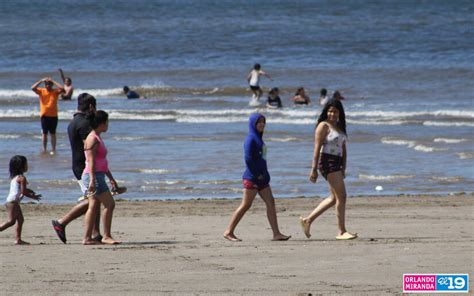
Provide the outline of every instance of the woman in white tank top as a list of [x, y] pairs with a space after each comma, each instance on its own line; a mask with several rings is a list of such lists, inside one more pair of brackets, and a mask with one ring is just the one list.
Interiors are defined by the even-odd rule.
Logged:
[[345, 225], [345, 217], [346, 191], [344, 182], [347, 156], [346, 145], [346, 126], [344, 109], [341, 102], [337, 100], [330, 100], [325, 106], [319, 118], [315, 133], [315, 140], [312, 167], [310, 175], [310, 181], [316, 183], [318, 176], [318, 168], [323, 177], [328, 181], [330, 189], [330, 195], [317, 206], [307, 218], [300, 217], [300, 222], [304, 233], [309, 239], [310, 235], [310, 227], [312, 222], [332, 206], [336, 206], [336, 213], [339, 232], [335, 239], [344, 240], [353, 239], [357, 237], [357, 233], [353, 234], [347, 231]]

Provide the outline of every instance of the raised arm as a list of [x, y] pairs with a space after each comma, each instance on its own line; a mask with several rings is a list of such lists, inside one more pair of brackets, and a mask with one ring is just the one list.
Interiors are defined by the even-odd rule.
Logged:
[[65, 77], [63, 72], [61, 68], [58, 69], [58, 70], [60, 73], [61, 78], [63, 82], [64, 84], [65, 82]]
[[39, 80], [33, 84], [31, 88], [33, 92], [34, 91], [36, 94], [40, 94], [38, 90], [38, 86], [42, 83], [45, 82], [47, 78], [43, 78]]
[[320, 123], [317, 127], [315, 133], [315, 138], [313, 154], [312, 167], [310, 175], [310, 181], [314, 183], [317, 181], [318, 175], [318, 165], [320, 156], [320, 152], [323, 142], [327, 135], [329, 131], [329, 127], [325, 124], [324, 123]]
[[64, 89], [62, 85], [52, 79], [49, 79], [49, 81], [51, 81], [57, 88], [59, 90], [62, 92], [64, 91]]

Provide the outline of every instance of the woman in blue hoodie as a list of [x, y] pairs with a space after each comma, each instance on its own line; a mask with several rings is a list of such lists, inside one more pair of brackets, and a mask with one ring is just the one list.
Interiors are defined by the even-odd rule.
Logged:
[[262, 138], [265, 126], [265, 117], [258, 113], [252, 113], [249, 119], [249, 132], [245, 140], [244, 149], [246, 169], [243, 175], [243, 184], [244, 190], [242, 203], [235, 211], [232, 216], [228, 227], [223, 234], [225, 238], [231, 241], [242, 241], [234, 235], [234, 231], [237, 225], [245, 213], [251, 206], [253, 201], [258, 193], [265, 202], [267, 210], [267, 216], [273, 232], [273, 240], [278, 241], [287, 240], [292, 236], [287, 236], [280, 233], [278, 226], [274, 198], [269, 184], [270, 180], [270, 176], [267, 169], [266, 156], [266, 147]]

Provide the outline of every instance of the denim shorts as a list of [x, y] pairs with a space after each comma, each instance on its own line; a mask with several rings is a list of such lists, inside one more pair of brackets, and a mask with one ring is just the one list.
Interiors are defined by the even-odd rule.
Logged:
[[[96, 192], [96, 196], [97, 196], [105, 192], [106, 192], [110, 191], [108, 186], [105, 180], [105, 173], [101, 172], [96, 172], [95, 175], [96, 180], [95, 182]], [[87, 188], [89, 187], [90, 177], [90, 173], [85, 173], [87, 174], [82, 175], [82, 179], [83, 185]], [[86, 189], [85, 195], [87, 195], [87, 191]]]

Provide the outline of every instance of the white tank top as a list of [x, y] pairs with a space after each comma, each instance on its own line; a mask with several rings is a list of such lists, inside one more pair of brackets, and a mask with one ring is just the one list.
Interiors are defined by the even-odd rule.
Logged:
[[260, 71], [258, 71], [254, 69], [254, 70], [251, 71], [251, 77], [249, 83], [250, 86], [259, 86], [260, 76]]
[[21, 201], [21, 200], [23, 197], [20, 190], [20, 183], [17, 182], [17, 178], [21, 175], [18, 175], [13, 178], [12, 179], [11, 181], [9, 194], [6, 200], [6, 202]]
[[324, 140], [320, 152], [323, 153], [334, 155], [342, 157], [343, 155], [343, 144], [344, 144], [346, 140], [346, 136], [342, 133], [341, 133], [334, 129], [328, 124], [327, 125], [329, 128], [329, 132], [325, 139]]

